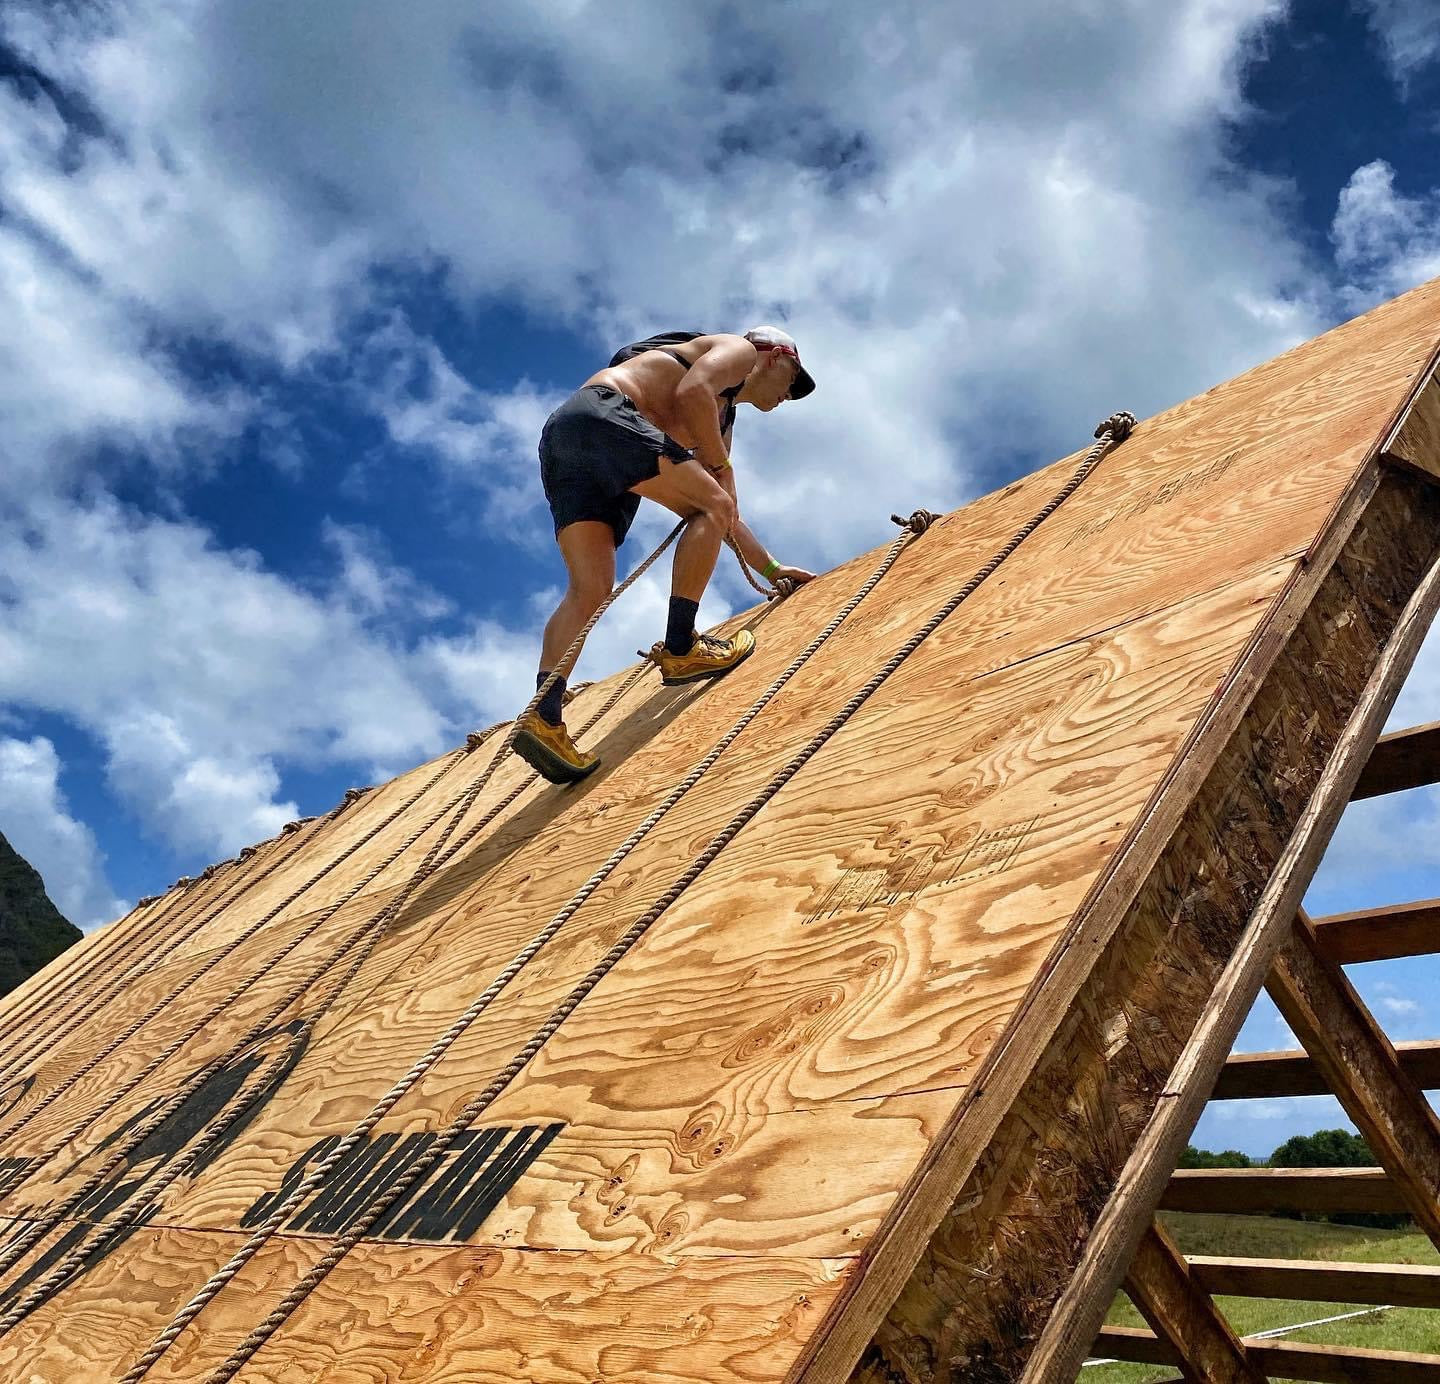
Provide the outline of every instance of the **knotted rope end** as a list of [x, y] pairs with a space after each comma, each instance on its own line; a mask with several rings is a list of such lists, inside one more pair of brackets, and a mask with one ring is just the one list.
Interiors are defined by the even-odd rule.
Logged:
[[1122, 410], [1111, 415], [1096, 426], [1093, 435], [1098, 439], [1108, 432], [1113, 443], [1118, 443], [1125, 441], [1137, 425], [1137, 417], [1128, 411]]
[[917, 509], [907, 518], [892, 513], [891, 520], [900, 527], [908, 529], [917, 536], [925, 533], [932, 524], [937, 521], [940, 516], [933, 512], [923, 509]]

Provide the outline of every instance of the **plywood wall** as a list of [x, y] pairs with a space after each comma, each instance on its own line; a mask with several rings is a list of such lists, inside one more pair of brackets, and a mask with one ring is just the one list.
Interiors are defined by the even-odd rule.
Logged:
[[[805, 1359], [868, 1272], [875, 1232], [904, 1198], [1074, 917], [1428, 366], [1440, 331], [1440, 287], [1428, 286], [1145, 423], [757, 814], [570, 1016], [387, 1227], [361, 1244], [243, 1371], [244, 1380], [781, 1381]], [[517, 796], [405, 902], [339, 996], [330, 995], [366, 924], [400, 897], [444, 819], [371, 879], [369, 875], [489, 762], [500, 740], [436, 760], [132, 916], [0, 1005], [0, 1173], [13, 1235], [47, 1217], [187, 1081], [194, 1094], [10, 1272], [0, 1311], [86, 1233], [116, 1218], [270, 1062], [279, 1070], [200, 1168], [0, 1341], [0, 1378], [31, 1381], [114, 1380], [314, 1159], [345, 1133], [541, 928], [804, 646], [877, 563], [879, 549], [825, 575], [779, 606], [749, 613], [760, 648], [736, 674], [710, 686], [664, 690], [650, 672], [586, 736], [606, 767], [575, 789], [530, 782], [518, 761], [503, 763], [465, 821]], [[323, 1251], [359, 1206], [501, 1069], [625, 929], [925, 618], [1050, 497], [1075, 465], [1070, 457], [949, 515], [909, 545], [879, 587], [371, 1135], [367, 1155], [307, 1204], [151, 1373], [154, 1379], [200, 1379]], [[625, 674], [583, 691], [568, 713], [575, 727], [612, 697]], [[309, 981], [250, 1052], [235, 1041]], [[900, 482], [877, 510], [924, 504]]]

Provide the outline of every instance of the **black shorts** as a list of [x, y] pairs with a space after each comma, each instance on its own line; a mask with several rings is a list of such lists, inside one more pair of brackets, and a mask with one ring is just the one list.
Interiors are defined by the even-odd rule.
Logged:
[[607, 386], [591, 385], [582, 388], [546, 419], [539, 445], [542, 484], [553, 515], [556, 533], [573, 522], [588, 520], [610, 523], [618, 549], [635, 517], [641, 497], [630, 491], [630, 486], [658, 475], [661, 455], [674, 460], [688, 459], [691, 454], [644, 417], [628, 397]]

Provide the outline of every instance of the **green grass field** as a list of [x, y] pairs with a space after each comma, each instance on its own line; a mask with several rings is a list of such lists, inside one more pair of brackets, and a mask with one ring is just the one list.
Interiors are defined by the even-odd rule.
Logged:
[[[1166, 1213], [1161, 1218], [1179, 1246], [1186, 1254], [1410, 1264], [1440, 1264], [1440, 1256], [1423, 1233], [1412, 1230], [1382, 1230], [1252, 1216]], [[1440, 1353], [1440, 1310], [1396, 1309], [1285, 1335], [1285, 1340]], [[1366, 1305], [1222, 1297], [1216, 1300], [1236, 1331], [1243, 1335], [1361, 1309]], [[1080, 1384], [1146, 1384], [1177, 1378], [1174, 1368], [1123, 1364], [1089, 1366], [1081, 1371]], [[1132, 1304], [1121, 1294], [1106, 1317], [1109, 1324], [1138, 1327], [1146, 1325]]]

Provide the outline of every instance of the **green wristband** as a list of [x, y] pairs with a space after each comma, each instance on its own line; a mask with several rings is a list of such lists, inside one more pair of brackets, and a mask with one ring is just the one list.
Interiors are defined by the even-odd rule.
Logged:
[[772, 578], [779, 569], [781, 565], [778, 561], [772, 558], [762, 569], [762, 575], [768, 579]]

